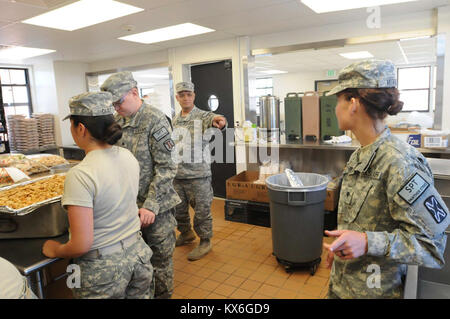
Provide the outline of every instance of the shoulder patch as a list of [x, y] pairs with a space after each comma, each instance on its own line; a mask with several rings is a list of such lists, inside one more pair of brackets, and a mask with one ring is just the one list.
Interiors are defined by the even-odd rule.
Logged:
[[424, 201], [424, 205], [427, 210], [438, 224], [439, 224], [444, 220], [445, 220], [447, 216], [447, 212], [445, 211], [441, 205], [434, 196], [430, 196]]
[[397, 194], [409, 204], [411, 205], [427, 190], [430, 185], [419, 173], [415, 173], [413, 177], [409, 179], [403, 187]]
[[169, 139], [163, 143], [164, 146], [170, 153], [175, 146], [175, 142], [171, 139]]
[[155, 139], [155, 140], [159, 142], [161, 140], [169, 134], [168, 130], [164, 127], [163, 127], [159, 129], [159, 130], [152, 134], [152, 135]]

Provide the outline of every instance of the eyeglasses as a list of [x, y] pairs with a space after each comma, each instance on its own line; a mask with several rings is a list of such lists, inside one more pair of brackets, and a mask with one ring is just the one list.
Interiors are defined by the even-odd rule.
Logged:
[[123, 95], [118, 101], [112, 103], [112, 104], [114, 108], [119, 108], [124, 101], [125, 97], [128, 95], [129, 91]]

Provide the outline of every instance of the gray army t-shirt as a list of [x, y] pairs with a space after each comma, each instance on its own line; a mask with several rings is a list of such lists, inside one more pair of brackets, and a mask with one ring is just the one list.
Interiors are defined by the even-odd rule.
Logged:
[[115, 243], [127, 237], [140, 230], [140, 222], [136, 201], [139, 183], [139, 164], [129, 150], [120, 147], [114, 146], [107, 149], [90, 151], [81, 162], [67, 173], [62, 200], [63, 207], [67, 209], [67, 205], [79, 206], [93, 208], [94, 226], [94, 240], [90, 250], [101, 248]]

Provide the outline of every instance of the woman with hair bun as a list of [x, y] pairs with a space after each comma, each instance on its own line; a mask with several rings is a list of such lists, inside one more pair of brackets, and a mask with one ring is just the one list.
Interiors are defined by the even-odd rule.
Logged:
[[70, 239], [65, 245], [49, 239], [43, 246], [43, 254], [49, 257], [73, 258], [73, 263], [79, 266], [79, 271], [73, 274], [80, 277], [74, 279], [72, 291], [75, 298], [152, 298], [152, 285], [153, 268], [150, 262], [152, 251], [142, 238], [140, 230], [141, 225], [136, 202], [139, 184], [139, 164], [132, 154], [124, 148], [113, 146], [122, 136], [122, 129], [114, 120], [111, 94], [107, 92], [94, 92], [77, 95], [69, 101], [70, 113], [64, 120], [70, 118], [70, 130], [75, 143], [86, 152], [86, 157], [66, 174], [62, 205], [68, 212], [70, 228]]
[[324, 248], [328, 250], [328, 264], [332, 268], [329, 287], [329, 298], [402, 298], [408, 264], [440, 269], [444, 264], [443, 255], [446, 243], [445, 231], [449, 224], [448, 209], [435, 188], [431, 169], [422, 154], [410, 145], [394, 137], [382, 120], [388, 115], [394, 115], [401, 111], [403, 104], [399, 99], [395, 68], [391, 61], [377, 60], [368, 60], [349, 65], [339, 73], [339, 83], [328, 95], [337, 94], [338, 99], [336, 113], [340, 129], [352, 131], [362, 145], [351, 156], [343, 172], [338, 211], [338, 230], [324, 232], [329, 236], [336, 238], [332, 244], [324, 244]]

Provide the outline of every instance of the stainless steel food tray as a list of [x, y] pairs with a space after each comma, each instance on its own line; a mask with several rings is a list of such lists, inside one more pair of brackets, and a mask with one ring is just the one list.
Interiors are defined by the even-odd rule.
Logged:
[[[19, 209], [13, 209], [7, 206], [2, 206], [0, 203], [0, 213], [22, 216], [26, 215], [41, 207], [52, 203], [59, 202], [61, 199], [62, 195], [55, 197], [51, 198]], [[42, 177], [28, 181], [1, 188], [0, 192], [37, 182], [37, 181], [51, 178], [51, 177], [59, 175], [60, 176], [65, 176], [65, 173], [58, 174], [54, 174]]]

